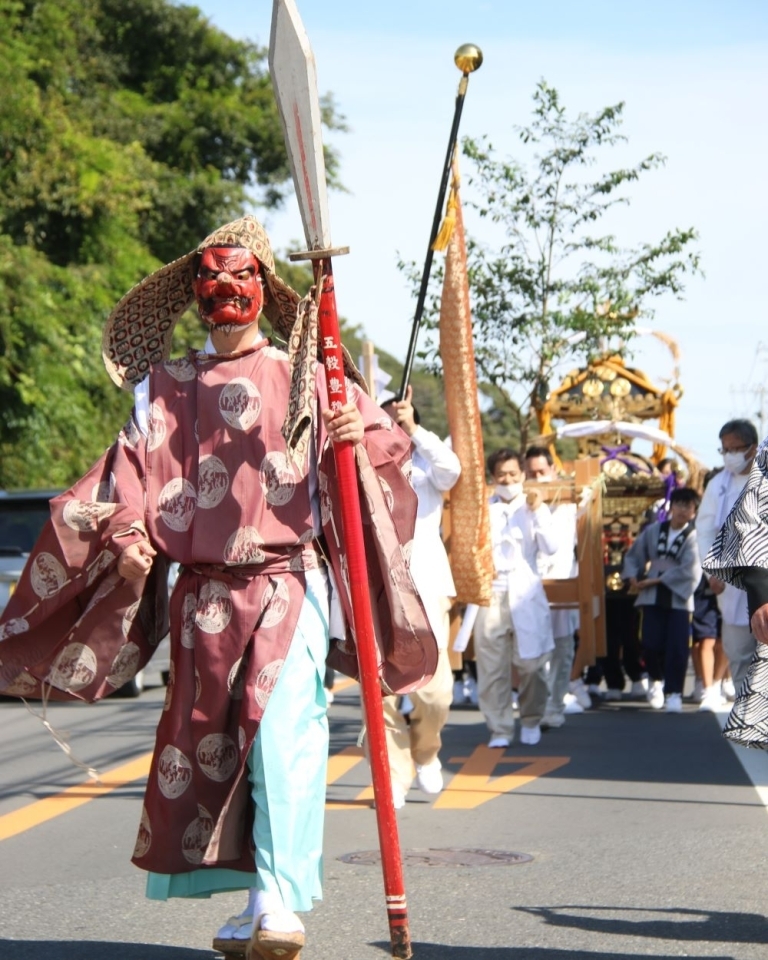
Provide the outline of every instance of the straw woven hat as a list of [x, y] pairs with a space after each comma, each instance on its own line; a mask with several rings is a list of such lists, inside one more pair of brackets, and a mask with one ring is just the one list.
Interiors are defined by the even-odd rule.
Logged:
[[102, 354], [107, 371], [114, 382], [124, 389], [131, 390], [148, 374], [150, 365], [169, 359], [174, 328], [179, 318], [194, 301], [193, 285], [196, 256], [208, 247], [220, 245], [236, 245], [250, 250], [260, 261], [268, 295], [263, 311], [277, 333], [288, 342], [296, 320], [299, 295], [276, 275], [272, 249], [263, 226], [253, 216], [245, 216], [215, 230], [195, 250], [157, 270], [134, 287], [119, 301], [107, 320], [102, 336]]

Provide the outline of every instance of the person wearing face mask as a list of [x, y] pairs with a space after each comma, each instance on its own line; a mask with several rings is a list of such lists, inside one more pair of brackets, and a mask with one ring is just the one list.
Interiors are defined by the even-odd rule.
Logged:
[[[750, 472], [757, 450], [758, 436], [755, 426], [746, 419], [735, 419], [724, 424], [719, 433], [723, 469], [710, 480], [704, 492], [696, 523], [697, 536], [701, 561], [707, 575], [709, 587], [716, 595], [722, 618], [722, 644], [729, 664], [734, 685], [737, 691], [746, 674], [755, 650], [755, 638], [750, 628], [750, 618], [747, 593], [717, 571], [718, 563], [708, 565], [705, 561], [734, 506], [746, 488]], [[703, 690], [703, 699], [715, 701], [719, 691], [711, 689]]]
[[[550, 609], [554, 640], [554, 648], [547, 678], [549, 695], [542, 726], [553, 728], [563, 726], [567, 713], [583, 713], [584, 709], [569, 689], [575, 653], [575, 633], [578, 628], [578, 612], [573, 609]], [[558, 548], [552, 555], [540, 551], [537, 558], [538, 572], [543, 579], [567, 579], [578, 575], [575, 550], [577, 506], [573, 502], [550, 505]], [[557, 476], [552, 455], [549, 449], [543, 446], [531, 446], [525, 452], [525, 472], [527, 480], [542, 483], [552, 483]]]
[[489, 512], [495, 572], [490, 606], [478, 608], [474, 631], [478, 676], [479, 705], [491, 734], [489, 747], [507, 748], [513, 740], [514, 724], [511, 668], [516, 666], [519, 676], [520, 743], [532, 746], [539, 742], [549, 691], [545, 672], [554, 646], [549, 608], [537, 568], [540, 553], [551, 555], [557, 551], [558, 545], [551, 514], [539, 491], [523, 489], [523, 459], [518, 452], [505, 448], [489, 456], [487, 466], [494, 483], [494, 492], [490, 499]]

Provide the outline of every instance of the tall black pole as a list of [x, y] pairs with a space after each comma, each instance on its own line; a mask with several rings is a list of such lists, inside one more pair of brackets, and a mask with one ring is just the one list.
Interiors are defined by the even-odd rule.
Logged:
[[457, 65], [462, 72], [455, 103], [454, 115], [439, 189], [437, 201], [415, 312], [409, 345], [404, 367], [402, 380], [397, 399], [403, 400], [409, 382], [416, 350], [419, 328], [423, 314], [434, 252], [433, 247], [439, 231], [454, 152], [457, 140], [460, 120], [468, 83], [468, 75], [482, 64], [482, 54], [478, 47], [467, 43], [457, 50], [454, 58]]

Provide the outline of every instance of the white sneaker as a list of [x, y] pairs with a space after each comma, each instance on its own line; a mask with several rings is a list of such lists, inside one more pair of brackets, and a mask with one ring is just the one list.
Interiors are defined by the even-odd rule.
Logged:
[[672, 693], [667, 696], [666, 701], [666, 713], [683, 713], [682, 695], [679, 693]]
[[539, 725], [533, 727], [521, 726], [520, 737], [521, 744], [534, 746], [540, 742], [541, 738], [541, 729]]
[[722, 694], [729, 702], [733, 702], [736, 698], [736, 693], [734, 684], [732, 678], [727, 678], [721, 681], [721, 690]]
[[698, 709], [701, 711], [715, 711], [724, 706], [728, 702], [722, 694], [718, 685], [713, 685], [712, 687], [704, 688]]
[[576, 696], [570, 693], [566, 693], [563, 699], [563, 714], [580, 714], [585, 712], [585, 709], [576, 697]]
[[642, 677], [640, 680], [632, 682], [630, 693], [630, 697], [634, 699], [646, 699], [649, 688], [649, 682], [647, 677]]
[[554, 712], [550, 713], [545, 713], [540, 725], [544, 729], [553, 728], [551, 729], [562, 727], [565, 723], [565, 717], [563, 713], [557, 713]]
[[423, 765], [416, 765], [416, 781], [418, 786], [424, 793], [431, 794], [438, 794], [442, 791], [444, 784], [440, 760], [436, 758], [431, 763]]
[[592, 701], [589, 692], [582, 679], [578, 679], [569, 683], [569, 689], [570, 693], [585, 710], [592, 708]]
[[490, 739], [488, 746], [490, 748], [505, 748], [509, 747], [510, 743], [510, 738], [503, 736], [495, 736]]
[[603, 699], [607, 701], [620, 701], [622, 698], [622, 690], [615, 688], [608, 688], [604, 694]]
[[467, 700], [473, 705], [477, 706], [479, 701], [478, 697], [477, 682], [473, 677], [469, 676], [464, 682], [463, 688], [465, 700]]
[[655, 709], [660, 709], [664, 707], [664, 698], [663, 681], [653, 681], [648, 692], [647, 697], [650, 706]]
[[395, 809], [401, 809], [405, 806], [406, 798], [406, 793], [400, 785], [396, 783], [392, 783], [392, 790], [393, 804]]

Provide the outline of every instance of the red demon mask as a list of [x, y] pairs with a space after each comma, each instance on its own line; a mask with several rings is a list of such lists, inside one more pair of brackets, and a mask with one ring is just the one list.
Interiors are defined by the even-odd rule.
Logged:
[[252, 252], [242, 247], [225, 247], [211, 246], [202, 252], [198, 273], [194, 281], [193, 287], [201, 318], [208, 324], [245, 326], [255, 321], [261, 312], [264, 301], [264, 295], [259, 262]]

